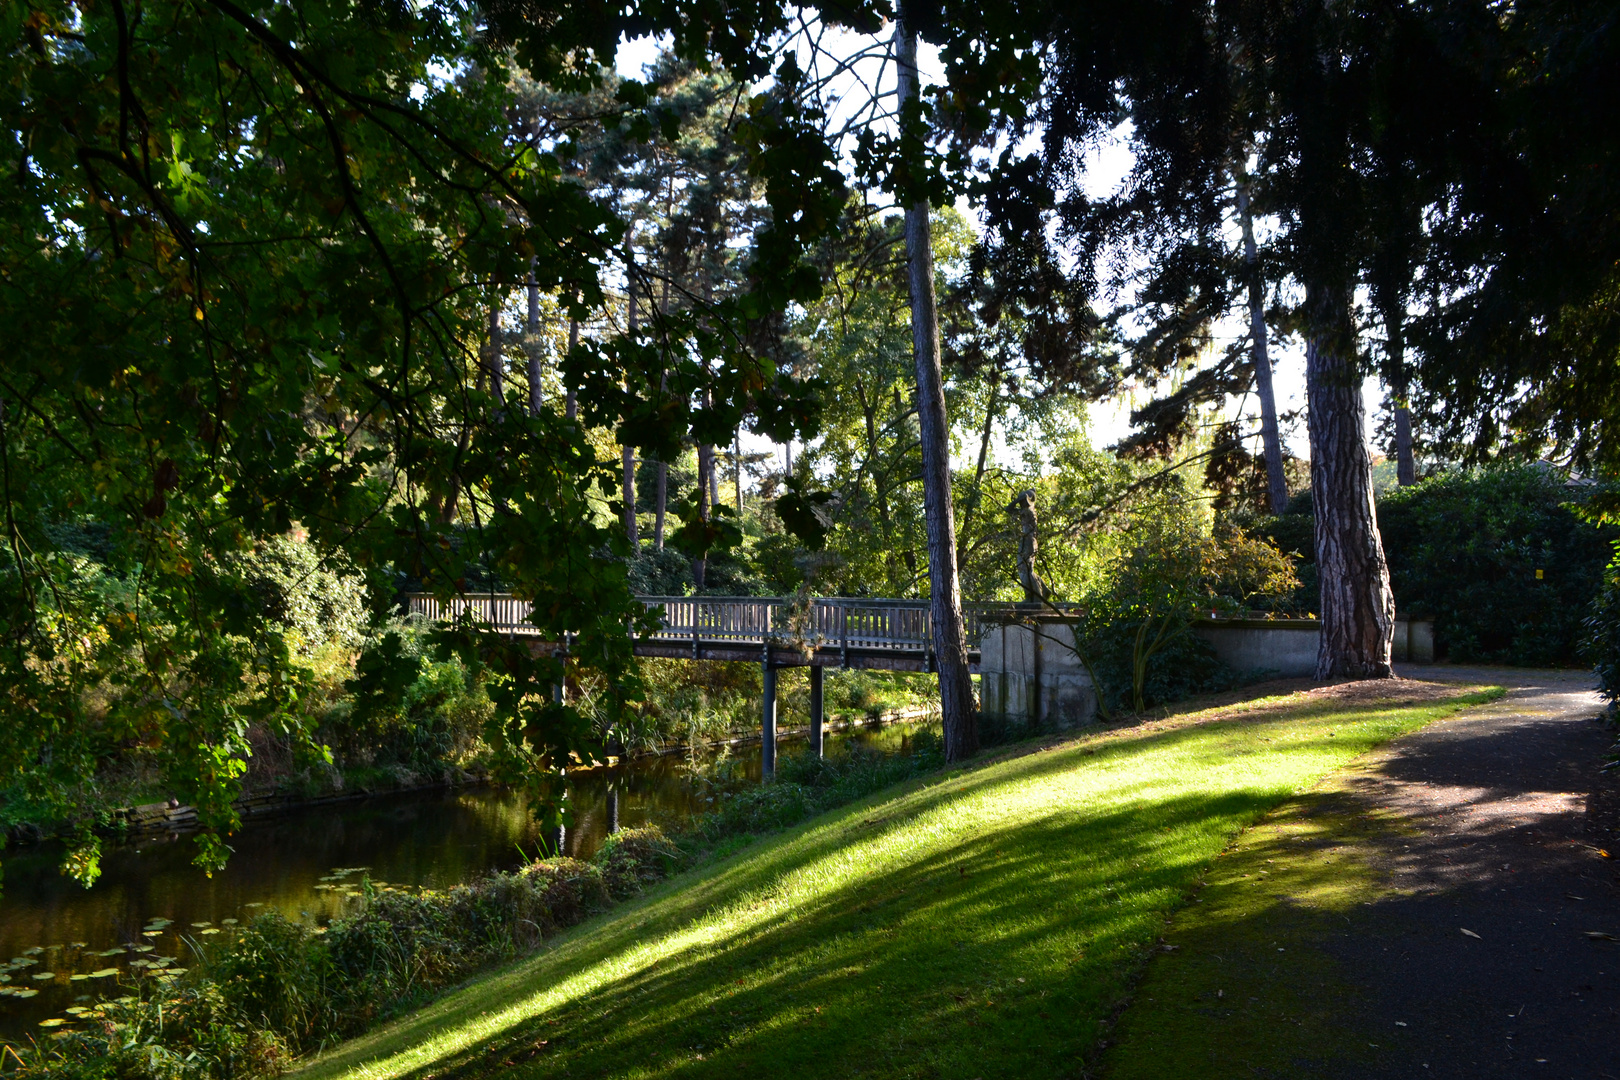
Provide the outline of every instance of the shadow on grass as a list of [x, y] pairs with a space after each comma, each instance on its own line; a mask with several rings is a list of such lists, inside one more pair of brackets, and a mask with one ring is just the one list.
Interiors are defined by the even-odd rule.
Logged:
[[1563, 713], [1511, 702], [1404, 742], [1400, 752], [1345, 771], [1278, 809], [1216, 862], [1197, 901], [1179, 914], [1169, 940], [1177, 949], [1151, 963], [1100, 1070], [1111, 1080], [1427, 1077], [1470, 1080], [1533, 1076], [1618, 1076], [1612, 1034], [1620, 1000], [1613, 945], [1582, 932], [1613, 917], [1613, 869], [1587, 838], [1580, 795], [1590, 787], [1609, 736], [1573, 706]]
[[831, 814], [704, 872], [673, 881], [648, 899], [560, 939], [554, 949], [317, 1062], [316, 1074], [473, 1076], [493, 1069], [527, 1075], [658, 1077], [743, 1075], [1005, 1077], [1078, 1075], [1141, 960], [1229, 838], [1309, 782], [1377, 742], [1453, 710], [1457, 704], [1343, 709], [1327, 703], [1210, 724], [1173, 724], [1110, 732], [980, 768], [950, 771]]

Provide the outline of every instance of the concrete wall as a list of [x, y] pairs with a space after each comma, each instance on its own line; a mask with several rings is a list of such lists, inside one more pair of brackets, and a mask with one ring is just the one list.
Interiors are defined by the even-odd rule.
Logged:
[[986, 714], [1017, 722], [1056, 727], [1070, 727], [1093, 723], [1096, 718], [1097, 704], [1094, 686], [1068, 642], [1073, 642], [1068, 622], [1048, 616], [1037, 616], [1031, 625], [1014, 624], [986, 629], [981, 642], [981, 708]]
[[[1240, 672], [1258, 670], [1273, 671], [1284, 677], [1309, 677], [1314, 675], [1320, 642], [1320, 621], [1299, 619], [1258, 620], [1200, 620], [1194, 624], [1193, 632], [1211, 645], [1223, 661]], [[1394, 663], [1434, 663], [1433, 620], [1413, 620], [1398, 614], [1393, 634], [1392, 657]]]
[[1320, 640], [1320, 622], [1316, 620], [1201, 620], [1193, 625], [1193, 633], [1210, 645], [1223, 662], [1239, 672], [1262, 670], [1274, 672], [1283, 677], [1308, 677], [1315, 673]]

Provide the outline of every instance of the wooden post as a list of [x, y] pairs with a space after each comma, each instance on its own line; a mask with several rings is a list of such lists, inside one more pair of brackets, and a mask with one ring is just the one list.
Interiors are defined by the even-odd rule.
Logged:
[[823, 668], [813, 664], [809, 669], [810, 691], [810, 741], [812, 754], [818, 758], [822, 757], [824, 749], [824, 689]]
[[777, 673], [776, 668], [767, 660], [763, 665], [762, 749], [762, 766], [763, 776], [768, 779], [774, 776], [776, 760], [776, 719], [777, 695], [776, 691]]
[[606, 799], [606, 824], [608, 833], [613, 834], [619, 831], [619, 797], [615, 786], [610, 782], [608, 787]]

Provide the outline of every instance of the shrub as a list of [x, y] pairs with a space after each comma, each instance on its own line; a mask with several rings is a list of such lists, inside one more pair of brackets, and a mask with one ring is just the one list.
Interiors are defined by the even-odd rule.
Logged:
[[353, 1035], [490, 965], [532, 950], [542, 940], [608, 907], [614, 897], [630, 896], [675, 869], [680, 851], [654, 827], [619, 833], [590, 863], [566, 858], [544, 860], [442, 891], [374, 891], [363, 881], [364, 903], [357, 913], [320, 928], [270, 913], [250, 921], [233, 940], [207, 948], [195, 968], [173, 985], [149, 982], [147, 994], [98, 1005], [89, 1026], [9, 1056], [8, 1076], [106, 1080], [227, 1080], [278, 1075], [296, 1055]]
[[1613, 531], [1584, 523], [1570, 508], [1583, 492], [1540, 464], [1454, 471], [1384, 495], [1378, 513], [1398, 605], [1404, 612], [1435, 617], [1437, 639], [1453, 660], [1541, 667], [1578, 665], [1581, 661], [1582, 620], [1601, 589]]
[[[1559, 472], [1540, 464], [1497, 465], [1445, 472], [1408, 487], [1388, 490], [1379, 499], [1378, 519], [1398, 612], [1435, 619], [1436, 647], [1452, 660], [1538, 667], [1578, 666], [1583, 662], [1583, 620], [1601, 587], [1615, 529], [1588, 523], [1578, 512], [1588, 489], [1565, 481]], [[1303, 563], [1296, 601], [1314, 611], [1318, 603], [1310, 493], [1297, 495], [1283, 516], [1260, 519], [1250, 530], [1299, 555]]]

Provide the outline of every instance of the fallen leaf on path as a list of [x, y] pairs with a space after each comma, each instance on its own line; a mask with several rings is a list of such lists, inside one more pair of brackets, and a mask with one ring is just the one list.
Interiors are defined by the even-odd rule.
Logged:
[[1461, 928], [1461, 933], [1465, 935], [1478, 940], [1482, 940], [1482, 938], [1476, 933], [1465, 928]]

